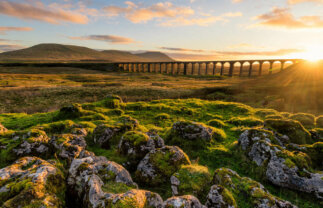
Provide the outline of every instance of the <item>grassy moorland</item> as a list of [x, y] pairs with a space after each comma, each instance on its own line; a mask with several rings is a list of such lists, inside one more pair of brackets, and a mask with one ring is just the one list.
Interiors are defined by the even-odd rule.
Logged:
[[220, 100], [240, 102], [256, 107], [271, 108], [281, 111], [296, 112], [304, 112], [319, 115], [323, 113], [323, 97], [322, 68], [322, 63], [313, 64], [305, 63], [289, 67], [282, 72], [258, 78], [223, 78], [215, 76], [189, 76], [142, 73], [101, 72], [101, 71], [62, 67], [0, 67], [0, 112], [4, 113], [17, 112], [31, 113], [52, 111], [72, 102], [77, 102], [81, 103], [97, 101], [103, 98], [107, 94], [118, 94], [126, 101], [148, 101], [169, 98], [198, 98], [210, 100]]
[[[125, 155], [120, 149], [119, 145], [121, 138], [129, 138], [135, 145], [146, 141], [147, 137], [144, 132], [155, 132], [164, 139], [166, 145], [177, 145], [185, 152], [192, 163], [181, 168], [177, 174], [182, 175], [184, 182], [181, 188], [184, 194], [193, 194], [204, 203], [206, 195], [211, 185], [211, 177], [216, 169], [225, 167], [234, 170], [241, 176], [246, 176], [261, 183], [268, 189], [268, 193], [249, 194], [256, 183], [246, 179], [235, 179], [233, 183], [242, 183], [233, 189], [228, 188], [232, 193], [232, 197], [239, 207], [254, 207], [258, 198], [275, 196], [287, 200], [300, 207], [306, 207], [317, 208], [322, 206], [322, 201], [315, 199], [314, 195], [275, 186], [266, 179], [265, 172], [265, 166], [258, 166], [248, 158], [247, 154], [243, 151], [237, 141], [241, 133], [247, 129], [269, 134], [269, 130], [261, 130], [264, 126], [268, 129], [280, 132], [284, 131], [285, 127], [268, 126], [268, 123], [278, 123], [282, 121], [290, 123], [291, 127], [297, 129], [295, 134], [288, 132], [289, 136], [293, 135], [293, 139], [309, 134], [308, 130], [314, 130], [322, 133], [322, 117], [316, 117], [305, 114], [298, 114], [280, 113], [274, 110], [253, 108], [240, 103], [217, 101], [208, 101], [197, 99], [170, 99], [147, 102], [134, 102], [122, 103], [118, 97], [110, 96], [103, 100], [93, 103], [75, 104], [70, 107], [48, 113], [28, 114], [0, 114], [0, 123], [9, 130], [0, 134], [0, 144], [7, 147], [0, 149], [0, 167], [4, 167], [18, 158], [12, 151], [25, 141], [30, 143], [39, 142], [49, 148], [51, 154], [41, 154], [43, 159], [54, 159], [66, 175], [67, 162], [59, 157], [61, 150], [57, 150], [51, 149], [51, 143], [45, 140], [47, 135], [65, 146], [61, 148], [72, 148], [68, 142], [69, 135], [77, 129], [84, 128], [87, 133], [86, 139], [87, 149], [99, 156], [105, 156], [108, 160], [123, 164], [134, 159], [130, 156]], [[322, 173], [319, 166], [322, 153], [322, 134], [319, 138], [311, 139], [299, 146], [314, 152], [308, 152], [301, 150], [295, 151], [291, 145], [284, 150], [277, 144], [272, 144], [275, 148], [280, 148], [286, 160], [285, 164], [290, 168], [303, 166], [307, 171], [315, 173]], [[171, 187], [169, 178], [174, 172], [168, 173], [171, 167], [167, 160], [167, 156], [156, 155], [154, 163], [165, 176], [166, 181], [160, 185], [147, 184], [139, 176], [135, 166], [127, 167], [135, 181], [142, 188], [159, 193], [164, 200], [171, 196]], [[174, 130], [174, 123], [179, 121], [191, 125], [196, 125], [190, 121], [199, 122], [196, 124], [212, 129], [212, 137], [208, 142], [199, 137], [192, 140], [185, 139], [180, 133]], [[100, 146], [95, 138], [103, 132], [96, 128], [114, 128], [119, 130], [109, 141], [108, 146]], [[105, 191], [115, 193], [122, 193], [130, 189], [129, 187], [120, 187], [114, 184], [114, 189], [106, 188]], [[24, 192], [13, 192], [9, 197], [22, 196]], [[188, 128], [186, 133], [197, 133], [192, 129]], [[23, 184], [18, 190], [29, 190]], [[65, 204], [64, 191], [60, 200]], [[0, 194], [0, 198], [8, 199], [8, 196]], [[310, 174], [307, 172], [303, 173], [300, 168], [299, 174]], [[29, 154], [39, 156], [35, 151]], [[21, 139], [11, 139], [13, 135]], [[19, 137], [27, 132], [31, 132], [25, 136]], [[84, 164], [83, 169], [89, 167]]]

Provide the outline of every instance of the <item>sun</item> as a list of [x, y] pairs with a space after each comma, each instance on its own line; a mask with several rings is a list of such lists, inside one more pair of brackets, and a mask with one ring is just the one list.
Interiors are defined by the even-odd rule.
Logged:
[[323, 60], [323, 49], [322, 47], [314, 46], [311, 46], [307, 47], [306, 51], [305, 51], [299, 55], [300, 57], [301, 58], [312, 62], [316, 62], [320, 60]]

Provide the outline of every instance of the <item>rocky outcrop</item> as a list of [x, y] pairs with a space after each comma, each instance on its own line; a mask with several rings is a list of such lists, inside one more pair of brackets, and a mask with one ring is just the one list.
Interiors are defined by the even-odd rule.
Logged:
[[155, 185], [159, 185], [165, 182], [167, 182], [173, 173], [180, 169], [181, 165], [187, 165], [191, 163], [188, 157], [179, 147], [173, 146], [165, 146], [165, 147], [158, 149], [150, 151], [140, 162], [137, 168], [136, 175], [139, 181], [146, 184]]
[[144, 158], [146, 154], [155, 149], [164, 147], [164, 141], [161, 137], [154, 133], [143, 133], [135, 131], [129, 131], [124, 134], [121, 139], [118, 148], [120, 153], [124, 155], [128, 156], [128, 163], [132, 166], [137, 166], [140, 161]]
[[184, 139], [193, 140], [197, 140], [202, 139], [206, 141], [210, 141], [212, 139], [214, 132], [212, 127], [209, 127], [204, 124], [195, 122], [184, 121], [181, 121], [174, 123], [172, 127], [172, 132], [178, 136]]
[[211, 179], [211, 175], [209, 172], [207, 167], [194, 164], [192, 165], [183, 165], [177, 172], [172, 175], [170, 179], [171, 183], [171, 187], [173, 196], [183, 195], [187, 195], [190, 194], [196, 196], [200, 198], [204, 198], [208, 191], [210, 186]]
[[164, 208], [206, 208], [205, 206], [201, 204], [199, 200], [195, 197], [191, 195], [185, 195], [183, 196], [174, 197], [167, 199], [164, 203]]
[[317, 198], [322, 199], [323, 197], [323, 174], [315, 173], [311, 173], [309, 169], [311, 162], [310, 157], [305, 153], [296, 151], [292, 152], [288, 151], [277, 145], [273, 144], [271, 139], [261, 130], [247, 130], [240, 135], [239, 142], [240, 146], [247, 156], [259, 166], [264, 166], [266, 178], [275, 185], [309, 193], [314, 193]]
[[158, 194], [142, 190], [137, 190], [137, 186], [133, 181], [128, 171], [116, 163], [109, 161], [104, 157], [91, 156], [86, 158], [78, 159], [74, 159], [69, 170], [68, 185], [68, 189], [70, 194], [70, 198], [74, 198], [73, 204], [77, 203], [81, 206], [86, 207], [134, 207], [154, 207], [161, 208], [163, 202], [161, 198]]
[[0, 122], [0, 134], [6, 132], [7, 130]]
[[60, 158], [68, 160], [70, 163], [75, 158], [80, 158], [89, 156], [92, 154], [85, 150], [87, 145], [85, 140], [83, 136], [74, 134], [60, 134], [62, 135], [57, 135], [53, 136], [50, 142], [51, 144], [54, 148]]
[[109, 149], [111, 144], [110, 145], [112, 137], [121, 129], [107, 125], [103, 124], [96, 127], [93, 132], [93, 139], [94, 143], [99, 145], [101, 147], [107, 149]]
[[44, 158], [48, 156], [52, 153], [50, 145], [50, 139], [46, 134], [44, 131], [38, 130], [32, 130], [25, 133], [20, 133], [14, 134], [12, 139], [18, 141], [19, 141], [19, 145], [12, 150], [15, 154], [17, 157], [26, 156], [33, 156], [42, 157]]
[[32, 207], [64, 207], [65, 181], [63, 174], [59, 169], [55, 167], [55, 162], [48, 162], [36, 157], [22, 157], [13, 164], [0, 170], [0, 206], [5, 208], [12, 207], [23, 207], [27, 206]]
[[236, 208], [238, 207], [234, 198], [231, 193], [227, 189], [220, 185], [213, 185], [210, 190], [207, 196], [206, 204], [206, 207], [211, 208]]
[[[207, 205], [214, 204], [218, 205], [223, 203], [228, 204], [229, 202], [230, 207], [236, 207], [232, 193], [240, 194], [246, 196], [244, 202], [249, 204], [253, 207], [258, 208], [297, 208], [289, 202], [279, 199], [272, 195], [265, 189], [263, 185], [249, 178], [245, 177], [240, 177], [236, 172], [229, 169], [224, 168], [216, 169], [213, 179], [213, 183], [218, 186], [212, 186], [206, 202]], [[216, 207], [222, 207], [220, 206], [213, 206]]]
[[288, 137], [291, 143], [300, 144], [308, 144], [312, 143], [312, 140], [311, 135], [303, 126], [299, 121], [297, 121], [289, 119], [268, 119], [266, 120], [265, 121], [265, 126], [266, 128], [270, 128], [279, 133], [288, 136]]

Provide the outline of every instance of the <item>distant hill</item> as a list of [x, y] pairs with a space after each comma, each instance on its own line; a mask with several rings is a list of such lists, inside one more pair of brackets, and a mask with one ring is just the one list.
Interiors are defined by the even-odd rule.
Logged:
[[8, 52], [0, 53], [0, 61], [14, 61], [37, 62], [43, 62], [50, 61], [54, 62], [63, 61], [67, 62], [70, 61], [99, 61], [112, 62], [135, 61], [174, 61], [165, 54], [158, 52], [148, 52], [140, 54], [133, 54], [129, 52], [113, 50], [99, 51], [84, 47], [70, 45], [54, 44], [39, 44], [29, 48], [13, 51]]
[[159, 52], [144, 52], [146, 53], [136, 54], [136, 55], [140, 57], [154, 61], [172, 61], [174, 60], [170, 58], [170, 57], [163, 53]]

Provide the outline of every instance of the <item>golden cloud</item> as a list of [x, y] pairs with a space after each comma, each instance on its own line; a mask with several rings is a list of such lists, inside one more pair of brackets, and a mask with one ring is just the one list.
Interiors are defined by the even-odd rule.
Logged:
[[32, 5], [31, 4], [19, 3], [7, 1], [0, 1], [0, 14], [11, 16], [26, 20], [33, 20], [42, 21], [54, 24], [57, 24], [61, 22], [67, 22], [81, 24], [85, 24], [89, 21], [87, 16], [80, 13], [76, 11], [73, 11], [66, 9], [58, 7], [50, 6], [46, 6], [41, 3]]
[[137, 43], [133, 39], [119, 36], [109, 35], [88, 35], [90, 36], [73, 37], [69, 37], [70, 39], [77, 40], [91, 40], [102, 41], [114, 44], [126, 44]]
[[34, 28], [26, 27], [0, 27], [0, 34], [6, 34], [6, 32], [13, 31], [32, 31], [33, 29]]
[[260, 22], [254, 26], [263, 26], [276, 27], [292, 29], [314, 28], [323, 28], [323, 21], [320, 16], [303, 16], [299, 18], [294, 17], [288, 8], [282, 8], [274, 7], [271, 12], [261, 15], [254, 17], [255, 20], [259, 20]]
[[157, 3], [147, 7], [143, 7], [134, 3], [130, 1], [125, 2], [126, 7], [112, 6], [103, 7], [103, 11], [105, 11], [107, 16], [113, 17], [118, 16], [123, 16], [130, 21], [134, 23], [145, 23], [151, 20], [157, 20], [161, 26], [173, 26], [192, 25], [207, 26], [212, 23], [219, 21], [224, 21], [228, 18], [242, 16], [242, 13], [239, 12], [235, 13], [228, 13], [218, 16], [206, 15], [204, 14], [196, 15], [195, 11], [192, 8], [183, 6], [176, 6], [169, 2], [163, 2]]

